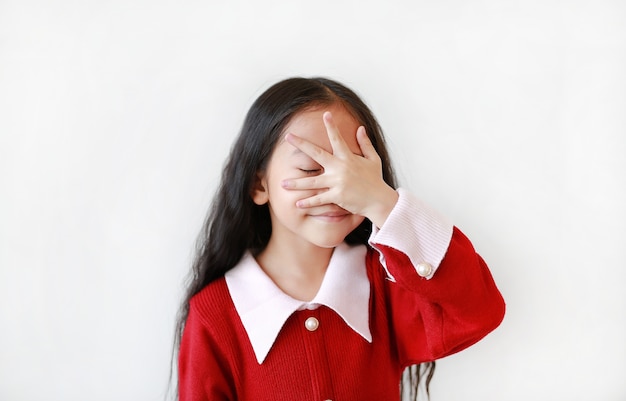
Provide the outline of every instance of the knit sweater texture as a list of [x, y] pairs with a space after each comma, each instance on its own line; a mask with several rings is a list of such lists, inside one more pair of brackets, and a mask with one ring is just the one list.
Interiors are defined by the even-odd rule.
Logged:
[[[371, 285], [370, 300], [370, 328], [373, 340], [371, 344], [354, 331], [332, 310], [322, 305], [319, 309], [296, 311], [286, 322], [263, 363], [259, 365], [223, 278], [214, 281], [192, 298], [179, 354], [179, 401], [269, 401], [286, 400], [337, 401], [398, 400], [400, 395], [399, 385], [402, 372], [409, 365], [435, 360], [460, 351], [477, 342], [499, 325], [504, 316], [505, 304], [488, 268], [465, 235], [455, 228], [446, 254], [433, 278], [429, 280], [420, 277], [406, 255], [389, 247], [379, 246], [385, 258], [387, 267], [395, 282], [390, 281], [380, 262], [378, 251], [369, 248], [366, 257], [367, 274]], [[305, 320], [315, 316], [320, 326], [312, 332], [305, 327]]]

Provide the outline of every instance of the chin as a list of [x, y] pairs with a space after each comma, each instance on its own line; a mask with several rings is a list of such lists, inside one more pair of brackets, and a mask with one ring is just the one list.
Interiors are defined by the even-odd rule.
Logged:
[[328, 239], [312, 242], [319, 247], [324, 248], [334, 248], [344, 242], [345, 238], [345, 237], [341, 238], [338, 238]]

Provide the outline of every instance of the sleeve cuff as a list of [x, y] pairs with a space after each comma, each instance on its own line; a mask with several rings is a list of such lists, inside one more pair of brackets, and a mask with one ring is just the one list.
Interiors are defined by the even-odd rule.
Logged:
[[390, 280], [395, 281], [395, 279], [388, 270], [383, 253], [377, 245], [383, 245], [397, 250], [407, 255], [416, 270], [425, 264], [432, 266], [432, 270], [425, 278], [432, 278], [446, 253], [452, 237], [453, 225], [440, 214], [406, 190], [399, 188], [397, 191], [399, 195], [398, 201], [380, 230], [374, 224], [369, 240], [369, 244], [378, 251], [381, 263], [385, 269]]

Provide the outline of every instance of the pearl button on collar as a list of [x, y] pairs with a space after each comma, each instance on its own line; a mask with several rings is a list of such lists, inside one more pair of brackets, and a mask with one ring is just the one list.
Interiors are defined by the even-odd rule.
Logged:
[[306, 319], [305, 324], [306, 329], [310, 331], [316, 331], [319, 326], [319, 320], [314, 317], [310, 317]]
[[422, 277], [426, 277], [432, 274], [433, 269], [431, 264], [423, 262], [424, 263], [419, 263], [416, 267], [416, 268], [418, 275]]

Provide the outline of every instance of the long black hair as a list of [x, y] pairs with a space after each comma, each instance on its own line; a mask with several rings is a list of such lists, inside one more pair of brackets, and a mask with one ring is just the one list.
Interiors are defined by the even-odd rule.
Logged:
[[[283, 135], [285, 127], [297, 113], [315, 107], [339, 104], [346, 108], [366, 131], [382, 162], [382, 173], [384, 181], [393, 188], [397, 188], [395, 177], [380, 125], [367, 105], [350, 89], [336, 81], [325, 78], [303, 78], [295, 77], [278, 82], [261, 94], [249, 109], [238, 137], [233, 145], [223, 170], [220, 184], [197, 242], [197, 252], [188, 280], [187, 290], [177, 318], [173, 359], [175, 361], [189, 311], [189, 303], [192, 297], [213, 281], [221, 277], [238, 263], [247, 250], [257, 255], [267, 244], [271, 234], [271, 221], [267, 204], [257, 205], [252, 201], [251, 193], [257, 174], [265, 170], [275, 146]], [[368, 245], [367, 241], [371, 233], [371, 223], [367, 218], [345, 238], [346, 243]], [[411, 397], [416, 398], [422, 369], [407, 369], [403, 377], [415, 391], [411, 391]], [[425, 364], [430, 373], [434, 367], [434, 363]], [[431, 378], [427, 375], [427, 385]]]

